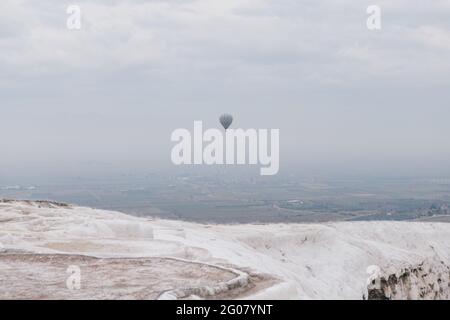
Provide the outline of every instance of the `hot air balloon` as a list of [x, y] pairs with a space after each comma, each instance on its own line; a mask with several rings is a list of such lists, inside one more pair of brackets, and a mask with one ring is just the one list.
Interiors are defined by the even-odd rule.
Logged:
[[229, 128], [229, 127], [233, 121], [233, 117], [229, 114], [224, 114], [220, 116], [219, 120], [222, 125], [225, 129], [225, 130]]

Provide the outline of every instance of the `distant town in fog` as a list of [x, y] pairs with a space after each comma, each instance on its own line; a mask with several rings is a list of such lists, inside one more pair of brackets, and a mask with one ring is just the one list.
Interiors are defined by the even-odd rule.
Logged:
[[138, 216], [167, 218], [207, 223], [298, 222], [354, 221], [365, 220], [405, 220], [450, 221], [450, 179], [398, 178], [306, 178], [294, 175], [268, 179], [257, 175], [247, 174], [234, 175], [219, 171], [215, 174], [182, 174], [170, 176], [165, 174], [125, 175], [106, 178], [77, 178], [65, 179], [46, 184], [28, 185], [0, 185], [0, 198], [11, 199], [50, 200], [82, 206], [119, 211]]

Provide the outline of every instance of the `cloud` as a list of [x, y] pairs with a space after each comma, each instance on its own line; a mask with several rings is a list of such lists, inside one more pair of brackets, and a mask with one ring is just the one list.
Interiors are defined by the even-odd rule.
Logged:
[[445, 50], [442, 53], [444, 54], [450, 50], [450, 30], [444, 29], [439, 27], [426, 25], [418, 28], [417, 33], [417, 38], [426, 46], [432, 49], [436, 48], [437, 49], [441, 49]]
[[[373, 2], [317, 0], [241, 0], [113, 1], [99, 0], [70, 2], [80, 5], [82, 13], [82, 30], [67, 30], [66, 25], [68, 3], [45, 0], [2, 0], [0, 6], [0, 92], [3, 115], [11, 120], [0, 129], [0, 135], [18, 129], [14, 140], [0, 142], [4, 148], [23, 157], [35, 154], [43, 159], [65, 149], [67, 157], [103, 161], [104, 155], [120, 157], [126, 149], [130, 159], [143, 158], [164, 161], [169, 145], [161, 136], [201, 116], [214, 122], [223, 109], [236, 114], [241, 122], [280, 127], [286, 145], [285, 152], [293, 159], [315, 158], [332, 149], [336, 157], [361, 152], [388, 153], [409, 141], [408, 146], [419, 140], [417, 154], [434, 146], [439, 153], [445, 143], [442, 137], [450, 133], [441, 120], [450, 113], [443, 107], [449, 100], [448, 90], [442, 90], [449, 87], [450, 9], [447, 1], [402, 0], [378, 1], [382, 11], [382, 31], [369, 31], [366, 27], [366, 8]], [[304, 141], [307, 150], [300, 151], [294, 145], [299, 136], [309, 134], [314, 131], [312, 141]], [[422, 133], [405, 123], [419, 123], [421, 119], [434, 120]], [[375, 118], [383, 122], [384, 117], [391, 119], [382, 130], [370, 122]], [[34, 151], [28, 135], [47, 147]], [[369, 151], [366, 139], [371, 139], [375, 151]], [[146, 119], [158, 119], [151, 127]], [[441, 115], [437, 120], [425, 112]], [[149, 147], [142, 148], [143, 135]], [[80, 147], [70, 149], [65, 141]], [[402, 139], [388, 139], [397, 133]], [[10, 156], [8, 164], [14, 163], [15, 156]], [[357, 127], [359, 136], [350, 130]]]
[[[276, 78], [286, 64], [299, 71], [296, 77], [297, 82], [304, 74], [306, 81], [311, 81], [311, 75], [318, 81], [332, 78], [352, 81], [352, 74], [349, 70], [362, 68], [361, 62], [367, 63], [364, 71], [372, 73], [378, 70], [379, 76], [387, 75], [394, 70], [406, 70], [413, 71], [417, 65], [413, 60], [406, 61], [401, 57], [413, 38], [420, 40], [424, 48], [415, 48], [414, 58], [420, 59], [427, 55], [427, 45], [446, 46], [448, 41], [444, 29], [433, 25], [399, 26], [390, 16], [394, 14], [402, 19], [414, 10], [412, 4], [395, 6], [388, 2], [382, 2], [383, 13], [388, 17], [383, 23], [384, 30], [377, 33], [365, 29], [365, 5], [348, 1], [337, 4], [330, 1], [280, 1], [254, 0], [216, 1], [198, 0], [194, 1], [116, 1], [111, 3], [104, 1], [81, 1], [83, 28], [78, 31], [70, 31], [65, 28], [65, 6], [48, 1], [39, 2], [27, 1], [2, 3], [1, 17], [3, 34], [0, 41], [2, 51], [0, 58], [2, 68], [23, 75], [32, 74], [63, 73], [69, 70], [107, 70], [129, 68], [172, 74], [174, 68], [201, 68], [200, 72], [219, 68], [240, 70], [244, 66], [263, 67], [267, 65], [281, 67], [272, 71]], [[448, 61], [444, 52], [438, 58], [446, 66]]]

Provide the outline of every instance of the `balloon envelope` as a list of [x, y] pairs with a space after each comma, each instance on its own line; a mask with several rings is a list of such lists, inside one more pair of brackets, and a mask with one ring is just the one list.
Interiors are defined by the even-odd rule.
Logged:
[[229, 114], [224, 114], [219, 117], [220, 122], [225, 129], [226, 131], [233, 121], [233, 117]]

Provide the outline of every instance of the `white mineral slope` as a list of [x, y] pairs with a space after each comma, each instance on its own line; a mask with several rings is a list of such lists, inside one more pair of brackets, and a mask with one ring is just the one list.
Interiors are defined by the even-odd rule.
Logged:
[[[367, 267], [377, 265], [383, 270], [395, 270], [419, 264], [424, 260], [441, 262], [450, 266], [450, 223], [396, 222], [347, 222], [320, 224], [275, 224], [207, 225], [168, 220], [137, 218], [120, 213], [80, 207], [64, 207], [27, 202], [0, 202], [0, 252], [28, 252], [46, 254], [78, 254], [103, 258], [171, 257], [212, 266], [219, 266], [255, 274], [268, 275], [275, 280], [268, 286], [250, 291], [235, 297], [255, 299], [361, 299], [367, 287]], [[0, 279], [8, 276], [0, 263]]]

